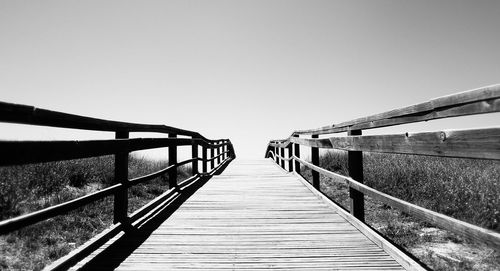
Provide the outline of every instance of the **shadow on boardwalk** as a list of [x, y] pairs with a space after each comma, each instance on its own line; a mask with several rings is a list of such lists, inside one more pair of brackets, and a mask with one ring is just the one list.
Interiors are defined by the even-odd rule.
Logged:
[[[212, 178], [207, 176], [185, 189], [174, 201], [155, 213], [150, 215], [146, 222], [136, 227], [130, 226], [123, 235], [122, 235], [110, 245], [82, 266], [80, 266], [78, 270], [113, 270], [116, 268], [136, 250], [144, 241], [148, 239], [152, 232], [153, 232], [167, 219], [189, 198], [200, 188]], [[230, 163], [224, 163], [213, 175], [220, 175]]]

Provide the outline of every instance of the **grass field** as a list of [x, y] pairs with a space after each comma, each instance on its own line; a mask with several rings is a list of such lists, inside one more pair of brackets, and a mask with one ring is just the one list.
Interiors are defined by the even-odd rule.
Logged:
[[[364, 153], [363, 159], [364, 169], [364, 183], [386, 193], [418, 205], [479, 226], [500, 232], [500, 163], [495, 161], [389, 154]], [[500, 270], [500, 253], [484, 246], [467, 241], [443, 229], [439, 229], [428, 223], [420, 221], [366, 196], [365, 211], [367, 223], [397, 244], [403, 247], [427, 265], [436, 270]], [[348, 210], [349, 208], [348, 186], [321, 175], [321, 191]], [[347, 176], [347, 157], [345, 151], [324, 152], [320, 160], [321, 167]], [[311, 180], [310, 170], [301, 169], [305, 178]]]
[[[500, 162], [492, 161], [401, 155], [367, 154], [363, 156], [365, 183], [391, 195], [462, 220], [494, 230], [500, 231]], [[0, 216], [2, 220], [73, 199], [111, 185], [113, 181], [113, 156], [77, 160], [0, 168]], [[112, 224], [112, 213], [113, 197], [108, 197], [98, 202], [83, 207], [68, 214], [50, 219], [0, 237], [0, 270], [38, 270], [69, 252]], [[366, 221], [384, 235], [413, 254], [423, 262], [435, 270], [500, 270], [500, 254], [482, 245], [469, 242], [449, 232], [413, 218], [379, 202], [366, 198]], [[166, 179], [159, 178], [129, 189], [129, 214], [169, 188]], [[348, 190], [346, 185], [322, 176], [321, 190], [348, 210]], [[166, 161], [157, 162], [131, 156], [129, 160], [129, 177], [132, 178], [150, 173], [166, 166]], [[325, 152], [320, 160], [322, 167], [347, 176], [346, 152]], [[179, 171], [179, 180], [187, 178], [189, 170], [185, 168]], [[310, 180], [310, 171], [302, 169], [303, 175]]]
[[[101, 189], [110, 186], [113, 181], [114, 158], [109, 156], [85, 159], [0, 168], [0, 216], [1, 220], [27, 213], [70, 200]], [[113, 214], [113, 197], [109, 197], [75, 210], [67, 214], [50, 219], [8, 234], [0, 236], [0, 270], [40, 270], [49, 263], [63, 256], [112, 224]], [[168, 189], [168, 180], [164, 178], [157, 178], [144, 184], [140, 184], [129, 189], [129, 214]], [[145, 175], [167, 166], [167, 161], [152, 161], [147, 159], [130, 156], [129, 163], [129, 178]], [[180, 168], [179, 173], [179, 181], [188, 177], [189, 168]]]

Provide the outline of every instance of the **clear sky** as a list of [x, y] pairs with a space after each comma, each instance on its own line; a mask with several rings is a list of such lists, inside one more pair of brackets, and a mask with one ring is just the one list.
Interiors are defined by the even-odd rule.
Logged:
[[[347, 1], [232, 1], [105, 1], [13, 1], [0, 0], [0, 100], [102, 118], [134, 122], [164, 124], [197, 131], [210, 138], [231, 138], [240, 157], [262, 157], [268, 140], [287, 137], [293, 130], [319, 127], [428, 100], [432, 98], [500, 82], [500, 1], [389, 1], [385, 0]], [[45, 137], [50, 139], [66, 137], [58, 129], [31, 131], [14, 125], [1, 125], [1, 138]]]

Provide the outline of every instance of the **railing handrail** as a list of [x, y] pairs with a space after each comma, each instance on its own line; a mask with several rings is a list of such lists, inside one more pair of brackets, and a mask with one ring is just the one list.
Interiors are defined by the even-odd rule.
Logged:
[[[362, 152], [398, 153], [403, 154], [500, 160], [500, 127], [462, 130], [446, 130], [434, 132], [427, 132], [361, 136], [361, 130], [398, 125], [435, 119], [500, 112], [500, 85], [494, 85], [434, 99], [427, 102], [401, 108], [370, 116], [316, 129], [303, 130], [293, 132], [291, 136], [282, 140], [271, 140], [266, 149], [265, 158], [271, 158], [279, 165], [285, 169], [285, 161], [289, 162], [288, 170], [300, 174], [300, 163], [313, 171], [312, 182], [314, 187], [319, 190], [319, 173], [329, 176], [341, 178], [350, 187], [351, 209], [351, 215], [364, 222], [364, 194], [371, 196], [391, 206], [423, 220], [445, 228], [470, 239], [482, 242], [500, 251], [500, 233], [479, 227], [447, 216], [410, 203], [388, 195], [363, 184], [363, 171]], [[347, 152], [349, 176], [344, 176], [327, 170], [319, 166], [319, 148], [343, 150]], [[307, 162], [300, 158], [300, 146], [311, 147], [311, 162]], [[332, 134], [341, 132], [348, 132], [348, 136], [319, 138], [318, 135]], [[311, 135], [312, 138], [301, 138], [300, 135]], [[286, 147], [288, 151], [288, 157], [284, 156]]]
[[280, 142], [286, 141], [291, 137], [297, 135], [310, 135], [314, 134], [318, 135], [338, 133], [353, 130], [363, 130], [393, 126], [437, 119], [479, 114], [496, 112], [500, 112], [500, 83], [495, 85], [487, 86], [437, 98], [424, 102], [408, 106], [387, 111], [373, 115], [318, 128], [301, 130], [294, 131], [291, 136], [285, 139], [270, 140]]
[[56, 111], [49, 110], [28, 105], [10, 103], [6, 102], [0, 102], [0, 122], [34, 125], [64, 128], [98, 131], [108, 131], [113, 132], [117, 131], [134, 132], [145, 132], [173, 134], [185, 136], [190, 136], [194, 138], [200, 138], [209, 141], [211, 141], [197, 132], [178, 128], [164, 125], [132, 123], [95, 118]]
[[[219, 167], [235, 157], [234, 149], [229, 139], [222, 139], [210, 140], [196, 132], [163, 125], [155, 125], [120, 122], [94, 118], [36, 108], [32, 106], [0, 102], [0, 122], [68, 128], [103, 131], [114, 131], [117, 139], [103, 140], [92, 140], [20, 141], [0, 140], [0, 148], [2, 152], [0, 159], [0, 166], [15, 165], [86, 158], [107, 155], [115, 155], [115, 184], [109, 187], [63, 203], [16, 217], [0, 221], [0, 234], [4, 234], [70, 211], [111, 195], [115, 195], [114, 223], [130, 223], [130, 218], [127, 214], [127, 188], [169, 173], [169, 189], [176, 192], [178, 188], [176, 168], [192, 162], [193, 177], [195, 181], [215, 171]], [[128, 156], [131, 151], [169, 147], [168, 167], [141, 177], [128, 178]], [[168, 134], [168, 138], [129, 138], [129, 132], [154, 132]], [[177, 162], [177, 146], [192, 146], [193, 158]], [[217, 149], [217, 155], [207, 156], [207, 149]], [[198, 146], [203, 148], [203, 157], [198, 157]], [[203, 161], [203, 170], [198, 172], [198, 161]], [[178, 135], [191, 136], [191, 138], [177, 138]], [[208, 171], [208, 162], [212, 165]]]

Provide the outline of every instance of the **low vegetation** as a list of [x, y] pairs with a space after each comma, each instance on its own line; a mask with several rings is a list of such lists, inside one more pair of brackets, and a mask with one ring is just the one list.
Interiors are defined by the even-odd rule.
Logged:
[[[389, 194], [435, 211], [496, 231], [500, 231], [500, 162], [493, 161], [387, 154], [364, 153], [364, 182], [370, 186]], [[0, 168], [0, 219], [3, 220], [67, 201], [109, 186], [113, 183], [113, 156], [106, 156], [86, 159]], [[456, 235], [416, 219], [386, 205], [366, 197], [366, 221], [378, 231], [411, 253], [434, 270], [500, 270], [500, 254], [485, 246], [467, 241]], [[100, 201], [85, 206], [67, 214], [47, 220], [0, 237], [0, 270], [40, 270], [49, 263], [61, 257], [111, 225], [113, 214], [113, 197], [108, 197]], [[169, 188], [165, 177], [156, 179], [129, 189], [129, 214]], [[348, 186], [322, 175], [321, 190], [345, 208], [349, 208]], [[166, 167], [166, 161], [155, 161], [131, 156], [129, 160], [129, 178], [138, 177]], [[325, 152], [320, 160], [322, 167], [347, 176], [346, 152]], [[179, 170], [179, 180], [187, 178], [189, 169], [185, 168]], [[310, 171], [302, 169], [303, 175], [310, 180]]]
[[[110, 156], [85, 159], [0, 168], [0, 219], [2, 220], [38, 210], [82, 196], [109, 186], [114, 182], [114, 158]], [[97, 202], [90, 204], [66, 214], [33, 225], [5, 235], [0, 236], [0, 270], [40, 270], [49, 263], [63, 256], [112, 224], [113, 214], [113, 197], [108, 197]], [[168, 189], [168, 180], [164, 178], [159, 178], [133, 187], [129, 191], [129, 214]], [[129, 177], [132, 178], [148, 174], [167, 166], [165, 161], [153, 161], [143, 158], [131, 156], [129, 160]], [[189, 176], [187, 167], [179, 170], [179, 180], [185, 179]]]
[[[365, 153], [363, 157], [364, 171], [364, 182], [368, 185], [393, 196], [464, 221], [500, 232], [500, 163], [495, 161], [389, 154]], [[500, 270], [500, 253], [483, 245], [470, 242], [444, 229], [439, 229], [428, 223], [420, 221], [382, 203], [366, 197], [365, 208], [366, 222], [395, 243], [404, 248], [434, 270]], [[345, 208], [349, 209], [348, 186], [323, 176], [321, 176], [321, 191]], [[321, 167], [347, 176], [347, 152], [335, 151], [324, 153], [320, 160]], [[310, 170], [302, 169], [303, 175], [310, 180]]]

